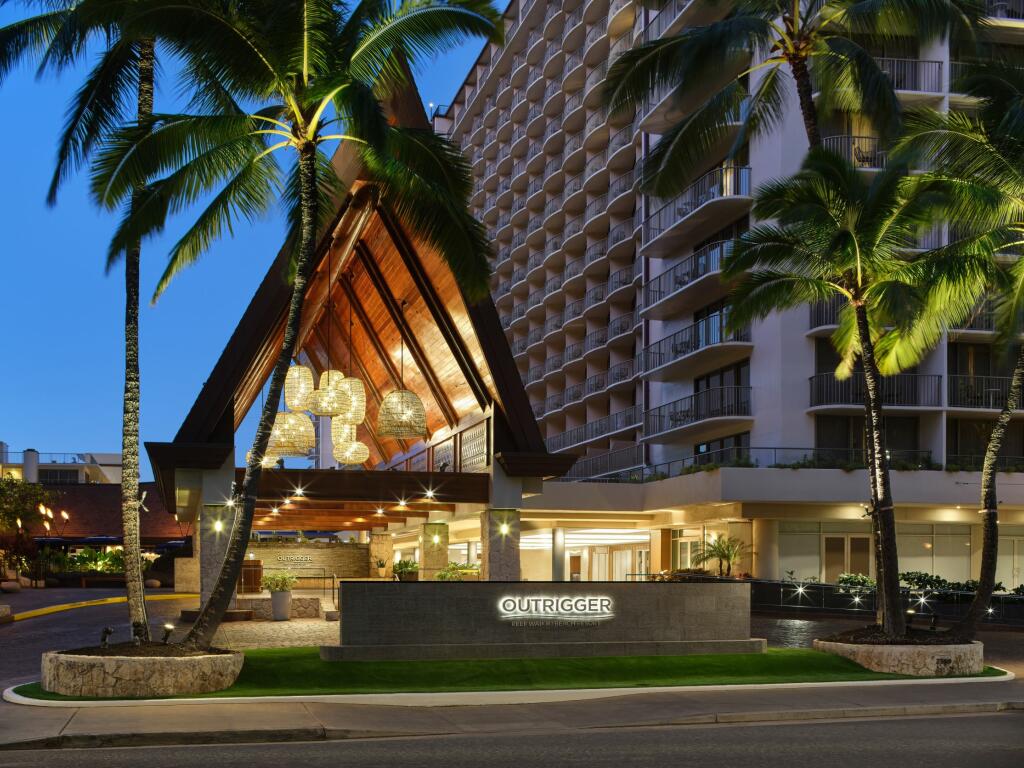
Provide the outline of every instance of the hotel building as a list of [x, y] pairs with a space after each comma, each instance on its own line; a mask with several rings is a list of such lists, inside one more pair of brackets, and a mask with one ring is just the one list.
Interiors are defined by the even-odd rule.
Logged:
[[[462, 146], [476, 178], [473, 208], [493, 236], [496, 254], [493, 299], [548, 450], [579, 456], [565, 482], [549, 482], [522, 510], [524, 578], [617, 579], [690, 564], [690, 551], [713, 535], [737, 536], [754, 552], [739, 568], [765, 578], [833, 579], [843, 571], [873, 573], [870, 527], [863, 515], [868, 483], [862, 466], [862, 380], [835, 380], [836, 359], [828, 338], [836, 323], [836, 305], [811, 306], [773, 315], [737, 333], [726, 333], [726, 290], [718, 276], [727, 242], [749, 226], [753, 192], [760, 184], [798, 169], [808, 146], [794, 93], [781, 126], [753, 140], [739, 156], [710, 155], [688, 189], [674, 200], [656, 200], [637, 193], [633, 179], [638, 158], [689, 108], [667, 91], [653, 95], [634, 115], [608, 116], [600, 96], [609, 62], [630, 46], [720, 18], [729, 6], [693, 0], [669, 0], [659, 12], [627, 0], [513, 0], [506, 13], [506, 44], [485, 47], [450, 106], [438, 109], [433, 126]], [[981, 538], [978, 472], [988, 426], [1005, 400], [1009, 364], [993, 352], [992, 315], [983, 312], [950, 332], [916, 368], [886, 379], [887, 431], [894, 471], [901, 567], [963, 580], [978, 574]], [[969, 110], [970, 100], [949, 88], [960, 64], [957, 42], [907, 39], [874, 51], [904, 104]], [[1017, 469], [1024, 468], [1024, 419], [1014, 420], [1004, 448], [1007, 473], [999, 475], [1002, 527], [998, 578], [1009, 588], [1024, 582], [1024, 494]], [[828, 119], [821, 128], [826, 144], [871, 174], [885, 165], [886, 150], [864, 120], [853, 114]], [[1018, 2], [991, 5], [993, 34], [1002, 45], [1024, 45], [1024, 7]], [[478, 527], [451, 519], [452, 559], [472, 559]], [[392, 526], [400, 553], [415, 554], [417, 531]], [[944, 241], [948, 223], [921, 237], [920, 248]]]

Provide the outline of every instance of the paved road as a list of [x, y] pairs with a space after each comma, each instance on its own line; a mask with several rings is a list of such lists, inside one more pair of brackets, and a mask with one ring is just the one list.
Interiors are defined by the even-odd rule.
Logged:
[[554, 733], [493, 734], [337, 742], [9, 752], [0, 752], [0, 768], [78, 768], [96, 765], [105, 768], [203, 768], [214, 763], [219, 768], [253, 768], [301, 765], [305, 768], [387, 765], [406, 765], [421, 768], [518, 768], [533, 766], [604, 768], [665, 765], [722, 765], [731, 768], [864, 768], [958, 768], [982, 764], [987, 768], [1019, 768], [1024, 740], [1024, 711], [997, 715], [764, 726], [696, 726], [661, 728], [621, 728]]

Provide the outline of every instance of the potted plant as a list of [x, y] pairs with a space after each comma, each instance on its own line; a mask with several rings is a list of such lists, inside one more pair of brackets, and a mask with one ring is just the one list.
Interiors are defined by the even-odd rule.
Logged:
[[384, 578], [386, 574], [387, 565], [388, 561], [381, 558], [376, 558], [376, 565], [379, 578]]
[[414, 581], [418, 580], [418, 574], [419, 566], [415, 561], [402, 559], [395, 562], [393, 568], [393, 572], [399, 581]]
[[264, 574], [261, 581], [262, 588], [269, 591], [271, 596], [272, 617], [274, 621], [285, 621], [290, 619], [291, 599], [291, 591], [297, 581], [297, 577], [287, 572]]

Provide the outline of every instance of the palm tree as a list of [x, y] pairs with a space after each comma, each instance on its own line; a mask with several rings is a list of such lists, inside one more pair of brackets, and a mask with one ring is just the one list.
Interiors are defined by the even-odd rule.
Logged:
[[[213, 190], [212, 200], [173, 248], [156, 296], [180, 271], [200, 258], [237, 217], [258, 217], [280, 199], [290, 223], [289, 241], [293, 248], [292, 290], [285, 330], [242, 483], [233, 500], [238, 513], [230, 533], [221, 573], [185, 642], [196, 647], [208, 647], [232, 596], [250, 533], [263, 458], [296, 340], [318, 235], [333, 210], [331, 202], [340, 185], [323, 147], [338, 141], [360, 153], [368, 185], [362, 194], [393, 209], [415, 233], [440, 251], [471, 300], [484, 296], [488, 288], [490, 247], [484, 229], [467, 211], [472, 179], [460, 150], [428, 130], [412, 130], [389, 124], [379, 102], [409, 87], [407, 61], [423, 60], [472, 36], [498, 38], [498, 15], [485, 0], [418, 0], [395, 5], [387, 0], [368, 0], [350, 9], [341, 3], [312, 0], [259, 0], [217, 3], [183, 0], [173, 5], [155, 1], [138, 3], [131, 24], [142, 32], [160, 29], [161, 38], [191, 63], [197, 87], [208, 94], [201, 114], [155, 115], [151, 125], [128, 126], [106, 147], [93, 166], [93, 195], [106, 208], [118, 207], [139, 184], [148, 184], [141, 204], [122, 222], [111, 249], [162, 228], [167, 216]], [[276, 158], [286, 152], [292, 165], [283, 171]]]
[[[967, 226], [961, 226], [960, 238], [993, 237], [993, 250], [1006, 254], [1018, 253], [1024, 242], [1024, 109], [1020, 100], [1024, 92], [1024, 58], [1002, 58], [969, 68], [957, 89], [980, 100], [975, 113], [920, 111], [907, 116], [907, 133], [897, 150], [909, 157], [929, 156], [938, 169], [935, 176], [955, 182], [966, 178], [990, 188], [995, 204], [989, 212], [974, 210]], [[1024, 380], [1024, 346], [1020, 342], [1024, 312], [1024, 259], [995, 261], [991, 283], [975, 287], [969, 298], [979, 303], [986, 299], [994, 311], [998, 332], [997, 340], [1004, 349], [1015, 346], [1017, 350], [1006, 400], [993, 426], [987, 443], [982, 467], [980, 500], [983, 519], [983, 544], [978, 588], [967, 612], [950, 631], [962, 641], [972, 640], [987, 611], [995, 585], [998, 550], [998, 516], [997, 473], [999, 453], [1012, 415], [1021, 404], [1021, 391]], [[944, 312], [947, 325], [964, 319], [964, 314]]]
[[[843, 358], [836, 376], [849, 377], [858, 358], [865, 381], [868, 460], [873, 522], [877, 532], [879, 592], [884, 607], [882, 626], [886, 634], [895, 638], [905, 634], [905, 620], [901, 611], [893, 504], [883, 424], [881, 374], [875, 348], [896, 349], [895, 341], [925, 349], [938, 338], [937, 323], [910, 325], [911, 319], [923, 314], [932, 302], [947, 301], [951, 312], [968, 312], [974, 303], [969, 290], [954, 291], [948, 286], [977, 285], [987, 279], [987, 244], [976, 239], [915, 256], [909, 251], [918, 236], [943, 214], [955, 216], [982, 202], [976, 187], [907, 175], [906, 168], [894, 163], [871, 179], [845, 160], [823, 149], [812, 149], [797, 175], [764, 185], [756, 194], [754, 213], [760, 219], [776, 219], [776, 224], [759, 224], [737, 239], [723, 269], [725, 279], [737, 281], [730, 297], [729, 325], [739, 328], [774, 311], [839, 297], [844, 303], [833, 342]], [[927, 280], [947, 288], [929, 293], [920, 287]], [[895, 365], [899, 354], [892, 352], [889, 357]]]
[[[100, 42], [105, 48], [71, 101], [58, 145], [57, 160], [47, 196], [48, 205], [55, 205], [60, 185], [81, 166], [117, 125], [132, 117], [140, 124], [146, 124], [153, 111], [156, 52], [153, 36], [132, 37], [125, 34], [115, 19], [124, 2], [108, 0], [65, 0], [61, 2], [25, 2], [29, 6], [42, 5], [41, 12], [0, 29], [0, 82], [20, 60], [31, 58], [38, 62], [38, 75], [62, 71], [84, 59], [91, 43]], [[139, 450], [140, 373], [139, 368], [139, 282], [141, 242], [137, 239], [106, 260], [108, 273], [123, 255], [125, 263], [125, 374], [123, 396], [121, 502], [127, 600], [133, 636], [143, 641], [150, 638], [144, 590], [140, 537]], [[137, 195], [130, 202], [131, 207], [137, 206]]]
[[702, 565], [714, 560], [718, 563], [718, 576], [731, 576], [732, 567], [751, 554], [749, 545], [736, 537], [719, 536], [702, 544], [699, 550], [690, 556], [691, 562], [695, 565]]
[[[730, 137], [736, 122], [741, 123], [727, 155], [733, 158], [750, 139], [779, 125], [785, 116], [790, 78], [795, 87], [809, 145], [817, 148], [821, 143], [819, 111], [863, 112], [883, 135], [895, 135], [901, 111], [891, 81], [868, 50], [870, 42], [879, 43], [912, 34], [925, 41], [950, 33], [969, 38], [983, 14], [983, 5], [976, 0], [738, 0], [718, 6], [717, 20], [630, 48], [612, 63], [604, 91], [605, 103], [613, 113], [633, 111], [653, 92], [676, 88], [674, 103], [700, 105], [660, 137], [642, 164], [641, 185], [645, 191], [665, 198], [680, 194], [703, 162]], [[705, 1], [705, 17], [715, 13], [716, 4]], [[821, 91], [817, 103], [813, 93], [817, 86]]]

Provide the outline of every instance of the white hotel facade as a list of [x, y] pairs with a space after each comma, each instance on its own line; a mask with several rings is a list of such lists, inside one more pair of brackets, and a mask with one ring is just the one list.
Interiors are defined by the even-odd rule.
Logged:
[[[639, 158], [687, 108], [663, 92], [633, 115], [609, 117], [601, 104], [601, 87], [610, 61], [631, 45], [724, 15], [728, 4], [671, 0], [660, 11], [646, 10], [630, 0], [517, 0], [506, 11], [506, 45], [485, 47], [450, 107], [439, 110], [433, 124], [463, 146], [477, 182], [472, 206], [495, 240], [493, 297], [548, 448], [580, 456], [568, 482], [548, 483], [521, 513], [524, 578], [618, 579], [688, 564], [691, 548], [711, 536], [734, 535], [749, 543], [754, 553], [739, 569], [759, 577], [832, 580], [843, 571], [873, 573], [870, 527], [863, 513], [868, 483], [861, 462], [861, 382], [834, 380], [835, 357], [828, 338], [835, 325], [835, 308], [820, 305], [777, 314], [735, 335], [724, 332], [726, 290], [718, 277], [725, 242], [749, 226], [752, 192], [763, 182], [796, 171], [808, 146], [794, 95], [782, 127], [752, 141], [741, 157], [709, 156], [685, 194], [665, 202], [636, 193], [633, 174]], [[898, 518], [901, 570], [933, 571], [954, 581], [975, 577], [979, 565], [978, 472], [986, 423], [994, 419], [1009, 386], [1006, 364], [993, 353], [990, 317], [984, 314], [950, 333], [918, 367], [887, 380], [886, 407]], [[959, 61], [956, 43], [909, 40], [877, 54], [904, 102], [946, 109], [970, 108], [968, 100], [948, 88]], [[1001, 530], [999, 577], [1008, 588], [1024, 582], [1024, 474], [1000, 474]], [[852, 114], [823, 124], [824, 140], [870, 173], [885, 164], [885, 151], [863, 120]], [[993, 5], [995, 35], [1006, 45], [1024, 45], [1024, 7], [1019, 3]], [[453, 559], [471, 559], [480, 528], [455, 516], [449, 523]], [[1024, 418], [1014, 421], [1005, 447], [1007, 469], [1024, 469]], [[417, 544], [415, 529], [395, 529], [396, 552], [412, 556]], [[926, 237], [941, 243], [944, 225]]]

